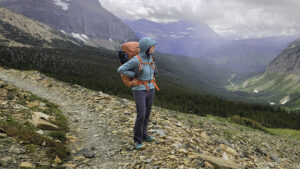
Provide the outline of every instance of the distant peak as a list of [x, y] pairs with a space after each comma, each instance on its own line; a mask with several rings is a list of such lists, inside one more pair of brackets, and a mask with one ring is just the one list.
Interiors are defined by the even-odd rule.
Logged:
[[72, 4], [73, 2], [82, 5], [80, 6], [85, 6], [91, 8], [91, 7], [95, 8], [102, 7], [102, 6], [99, 0], [72, 0]]

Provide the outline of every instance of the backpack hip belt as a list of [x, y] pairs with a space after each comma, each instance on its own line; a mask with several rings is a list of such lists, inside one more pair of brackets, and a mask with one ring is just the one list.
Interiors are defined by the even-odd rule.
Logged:
[[149, 85], [148, 87], [147, 83], [151, 83], [150, 82], [154, 84], [154, 85], [157, 90], [158, 91], [159, 91], [159, 87], [157, 85], [155, 81], [155, 78], [153, 78], [153, 79], [149, 81], [145, 81], [138, 79], [138, 81], [137, 86], [141, 85], [145, 85], [146, 89], [147, 87], [147, 92], [149, 92]]

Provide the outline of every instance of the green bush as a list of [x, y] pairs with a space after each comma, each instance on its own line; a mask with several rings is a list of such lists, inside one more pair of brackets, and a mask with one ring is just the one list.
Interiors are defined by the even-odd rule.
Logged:
[[230, 118], [231, 121], [241, 125], [247, 126], [251, 128], [261, 130], [266, 132], [267, 130], [259, 123], [250, 119], [238, 116], [239, 115], [235, 115]]

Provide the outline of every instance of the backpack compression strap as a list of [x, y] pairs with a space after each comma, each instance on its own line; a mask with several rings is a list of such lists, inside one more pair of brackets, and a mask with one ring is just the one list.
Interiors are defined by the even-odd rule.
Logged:
[[153, 56], [152, 58], [152, 62], [150, 63], [144, 63], [141, 58], [140, 55], [137, 55], [138, 58], [143, 65], [146, 64], [150, 64], [153, 70], [154, 70], [153, 64], [154, 62]]

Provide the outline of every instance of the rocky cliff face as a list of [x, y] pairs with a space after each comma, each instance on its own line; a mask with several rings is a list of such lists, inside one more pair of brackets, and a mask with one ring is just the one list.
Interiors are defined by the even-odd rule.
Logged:
[[288, 74], [300, 74], [300, 38], [289, 44], [287, 48], [280, 53], [273, 61], [271, 61], [267, 67], [267, 68], [266, 72], [269, 73]]
[[134, 32], [126, 25], [121, 22], [118, 18], [102, 7], [98, 0], [38, 0], [40, 1], [32, 0], [0, 0], [0, 5], [25, 16], [41, 22], [46, 24], [56, 29], [61, 30], [74, 36], [86, 42], [97, 44], [99, 45], [101, 40], [105, 40], [108, 42], [116, 41], [117, 42], [122, 42], [126, 40], [131, 40], [136, 39]]
[[[34, 154], [29, 154], [31, 147], [36, 147], [35, 143], [29, 147], [27, 140], [23, 140], [22, 145], [14, 141], [7, 144], [7, 140], [14, 140], [14, 136], [0, 126], [0, 146], [4, 153], [0, 153], [0, 164], [6, 168], [15, 168], [22, 166], [40, 167], [44, 166], [76, 168], [213, 168], [220, 169], [267, 168], [286, 168], [295, 169], [300, 168], [299, 140], [269, 134], [242, 126], [214, 117], [202, 117], [195, 115], [189, 115], [174, 111], [153, 106], [148, 128], [149, 134], [155, 136], [155, 142], [145, 142], [146, 148], [141, 151], [134, 150], [132, 137], [136, 111], [134, 101], [112, 96], [99, 91], [93, 91], [77, 85], [64, 83], [48, 77], [36, 71], [22, 71], [10, 69], [4, 69], [0, 67], [0, 78], [7, 82], [0, 81], [0, 106], [4, 111], [0, 112], [0, 121], [7, 121], [6, 115], [11, 114], [16, 121], [24, 122], [31, 118], [32, 110], [46, 111], [50, 107], [44, 105], [45, 101], [24, 99], [24, 94], [17, 88], [23, 88], [58, 105], [67, 119], [70, 130], [67, 134], [66, 143], [70, 145], [71, 154], [67, 161], [62, 162], [53, 157], [49, 160], [54, 160], [55, 164], [47, 163], [46, 159], [34, 158]], [[38, 153], [43, 152], [40, 148], [36, 148]], [[41, 134], [46, 131], [42, 130], [36, 134]], [[23, 157], [21, 162], [18, 157]], [[10, 111], [14, 113], [6, 113]]]

